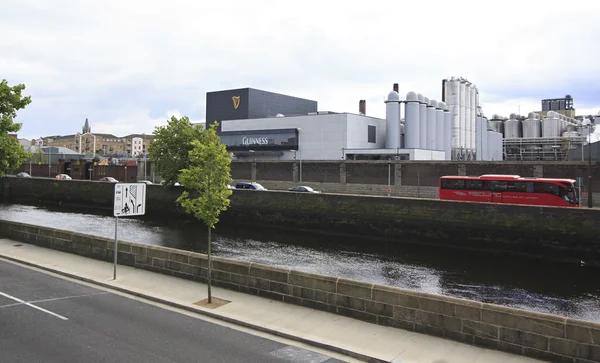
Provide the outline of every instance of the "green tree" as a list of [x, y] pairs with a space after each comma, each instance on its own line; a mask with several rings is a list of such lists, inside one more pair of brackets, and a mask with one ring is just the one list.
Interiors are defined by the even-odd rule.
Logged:
[[17, 133], [21, 128], [23, 124], [12, 121], [17, 115], [17, 111], [26, 107], [31, 101], [30, 95], [25, 97], [20, 93], [25, 89], [25, 85], [21, 84], [10, 87], [4, 78], [0, 84], [0, 176], [4, 176], [7, 173], [12, 171], [21, 165], [27, 159], [29, 155], [19, 143], [17, 139], [9, 136], [9, 133]]
[[226, 146], [221, 143], [216, 131], [218, 123], [216, 121], [211, 127], [203, 132], [199, 140], [192, 140], [192, 148], [189, 153], [189, 167], [181, 171], [180, 179], [183, 185], [197, 193], [197, 198], [191, 198], [188, 192], [184, 191], [177, 201], [187, 212], [205, 223], [208, 228], [207, 258], [208, 266], [208, 303], [212, 303], [211, 292], [211, 273], [212, 269], [211, 250], [211, 232], [219, 220], [220, 213], [226, 210], [230, 204], [229, 196], [233, 193], [227, 188], [231, 178], [231, 154], [226, 150]]
[[155, 140], [148, 148], [148, 152], [151, 160], [164, 181], [166, 186], [171, 186], [178, 182], [180, 171], [189, 167], [190, 163], [190, 152], [193, 148], [192, 141], [199, 140], [204, 130], [202, 126], [198, 125], [192, 125], [188, 117], [184, 116], [178, 119], [173, 115], [166, 126], [156, 127], [153, 133]]

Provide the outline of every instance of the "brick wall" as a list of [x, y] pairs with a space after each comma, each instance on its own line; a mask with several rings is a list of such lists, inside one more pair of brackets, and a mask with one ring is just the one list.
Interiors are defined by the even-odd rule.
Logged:
[[[600, 361], [600, 324], [455, 298], [298, 271], [248, 262], [215, 257], [213, 261], [212, 280], [214, 285], [287, 303], [308, 307], [381, 325], [424, 333], [462, 342], [555, 362], [588, 363]], [[197, 281], [207, 282], [207, 255], [162, 247], [119, 242], [118, 257], [120, 264]], [[115, 246], [113, 240], [59, 230], [13, 222], [0, 221], [0, 235], [15, 240], [111, 262]]]

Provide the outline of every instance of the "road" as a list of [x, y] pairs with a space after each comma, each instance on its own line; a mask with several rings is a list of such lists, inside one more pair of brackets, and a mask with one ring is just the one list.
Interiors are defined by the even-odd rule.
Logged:
[[211, 362], [270, 362], [325, 363], [344, 362], [331, 356], [255, 335], [164, 308], [116, 293], [47, 274], [43, 272], [0, 260], [0, 361], [13, 363], [116, 362], [138, 363]]

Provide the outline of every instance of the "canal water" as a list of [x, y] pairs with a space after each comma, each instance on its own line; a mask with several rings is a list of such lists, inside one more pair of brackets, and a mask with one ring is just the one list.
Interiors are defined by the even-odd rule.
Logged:
[[[402, 244], [390, 251], [383, 248], [384, 244], [366, 240], [260, 228], [246, 226], [221, 226], [214, 232], [213, 253], [217, 256], [260, 263], [320, 274], [339, 277], [492, 303], [586, 320], [600, 322], [600, 269], [590, 267], [533, 260], [524, 257], [502, 256], [407, 244]], [[119, 240], [156, 245], [200, 252], [206, 251], [206, 229], [201, 223], [193, 221], [160, 220], [136, 217], [119, 219]], [[108, 214], [95, 214], [57, 207], [46, 207], [10, 204], [0, 204], [0, 219], [27, 223], [110, 238], [114, 238], [114, 218]]]

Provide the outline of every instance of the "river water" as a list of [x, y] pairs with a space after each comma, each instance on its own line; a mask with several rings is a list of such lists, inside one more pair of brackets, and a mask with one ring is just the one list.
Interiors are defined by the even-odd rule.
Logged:
[[[504, 256], [412, 245], [401, 245], [387, 252], [382, 244], [371, 241], [315, 234], [256, 228], [245, 226], [220, 226], [214, 232], [213, 253], [217, 256], [278, 266], [314, 273], [345, 278], [492, 303], [586, 320], [600, 322], [600, 269], [583, 266], [533, 260], [524, 257]], [[114, 238], [114, 217], [107, 214], [95, 214], [57, 207], [46, 207], [11, 204], [0, 204], [0, 219], [27, 223], [105, 237]], [[206, 229], [201, 223], [193, 221], [155, 220], [136, 218], [120, 218], [119, 223], [119, 240], [204, 252], [206, 248]]]

